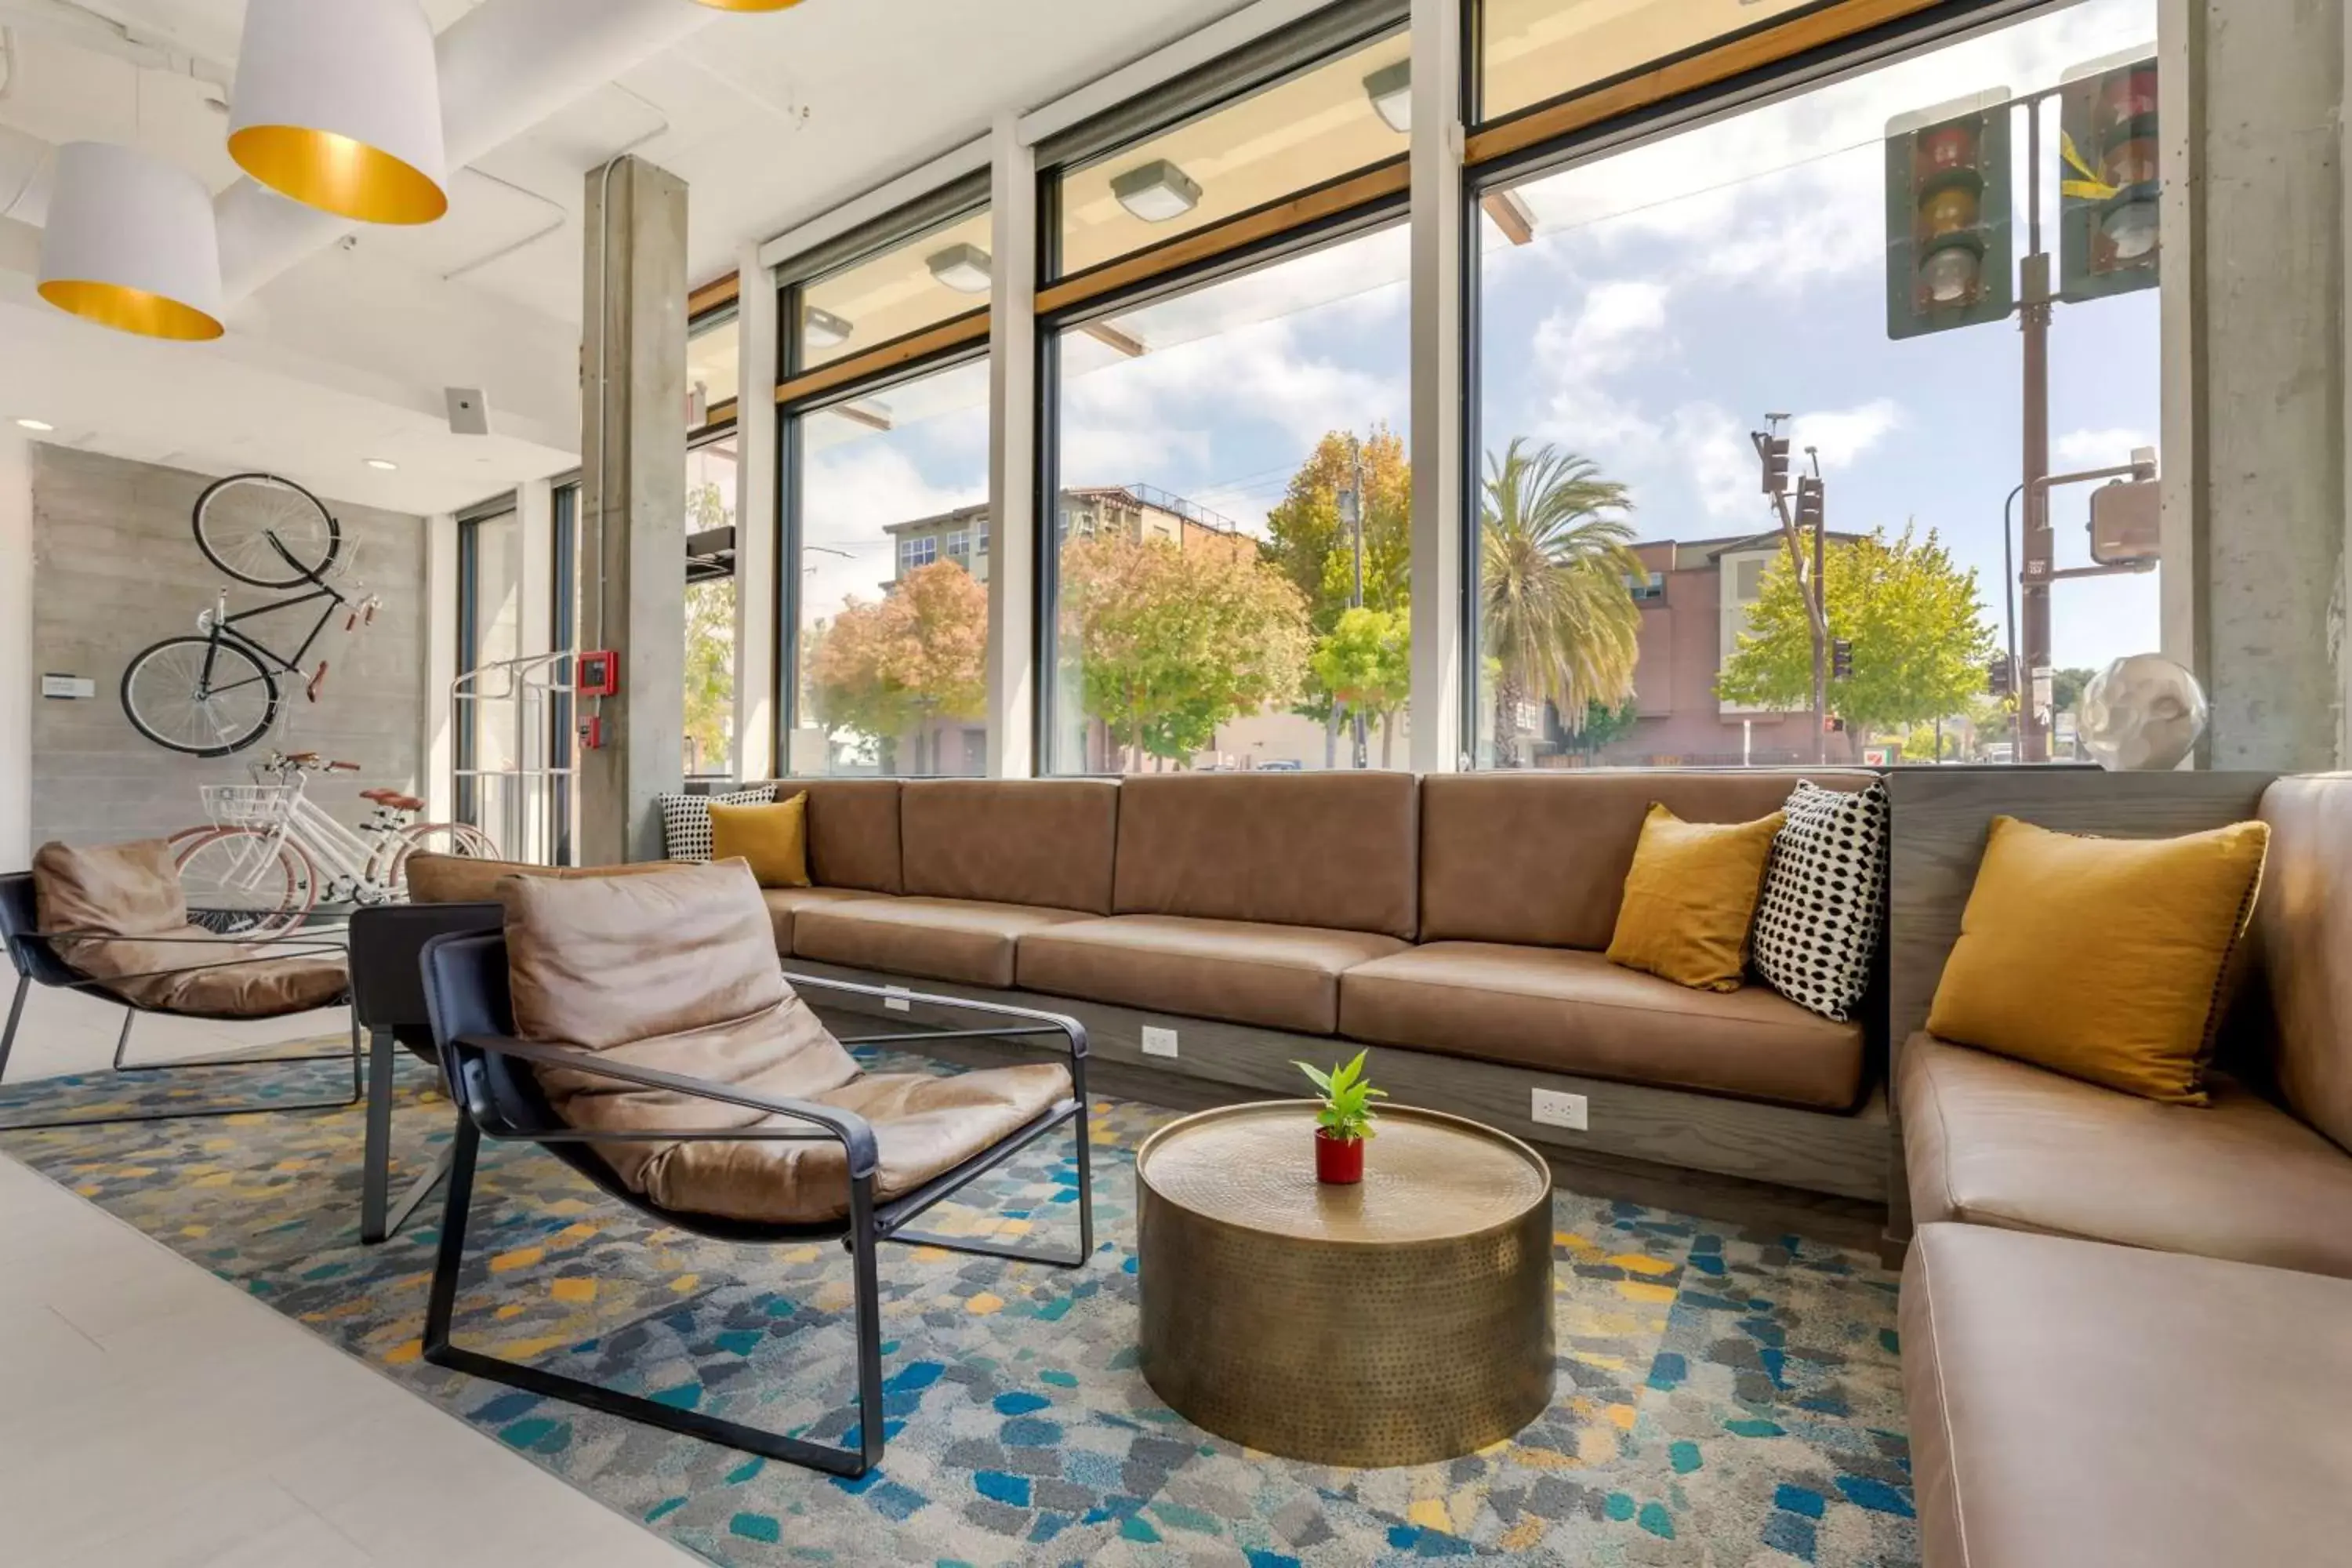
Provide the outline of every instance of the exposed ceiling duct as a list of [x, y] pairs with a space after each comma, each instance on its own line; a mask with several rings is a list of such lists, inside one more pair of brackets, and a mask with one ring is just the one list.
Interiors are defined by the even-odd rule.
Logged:
[[[599, 87], [717, 19], [714, 10], [673, 0], [489, 0], [442, 32], [436, 45], [448, 164], [455, 169], [485, 156]], [[355, 230], [352, 223], [287, 200], [247, 178], [224, 192], [215, 202], [224, 288], [231, 301], [247, 296], [284, 271]]]

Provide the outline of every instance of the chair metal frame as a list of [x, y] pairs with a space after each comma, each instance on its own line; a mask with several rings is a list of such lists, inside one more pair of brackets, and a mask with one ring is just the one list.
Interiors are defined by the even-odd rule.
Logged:
[[[1088, 1042], [1084, 1024], [1065, 1016], [953, 997], [929, 995], [786, 973], [794, 989], [921, 1002], [1006, 1021], [999, 1027], [855, 1037], [843, 1045], [917, 1043], [945, 1038], [1061, 1037], [1066, 1044], [1073, 1094], [991, 1147], [906, 1194], [882, 1202], [874, 1192], [879, 1156], [872, 1126], [852, 1111], [806, 1101], [761, 1096], [696, 1078], [613, 1062], [591, 1052], [513, 1039], [503, 933], [436, 936], [422, 950], [425, 989], [436, 1039], [459, 1117], [422, 1345], [426, 1362], [668, 1431], [846, 1478], [861, 1477], [881, 1459], [884, 1448], [878, 1246], [895, 1242], [1067, 1268], [1083, 1268], [1094, 1255], [1091, 1161], [1085, 1073]], [[482, 1140], [538, 1143], [628, 1206], [671, 1227], [737, 1244], [839, 1239], [852, 1258], [856, 1346], [856, 1445], [844, 1447], [777, 1434], [483, 1353], [452, 1343], [451, 1330], [478, 1156]], [[845, 1152], [849, 1190], [846, 1217], [820, 1225], [746, 1222], [667, 1209], [629, 1190], [594, 1152], [596, 1143], [645, 1142], [646, 1132], [574, 1129], [553, 1116], [530, 1068], [556, 1068], [787, 1119], [799, 1126], [661, 1131], [660, 1140], [682, 1142], [833, 1142]], [[909, 1228], [928, 1210], [1066, 1124], [1073, 1128], [1080, 1237], [1075, 1252], [940, 1236]]]
[[[83, 992], [124, 1007], [125, 1015], [109, 1068], [120, 1076], [248, 1071], [348, 1058], [352, 1073], [351, 1094], [339, 1100], [268, 1101], [0, 1124], [1, 1133], [172, 1121], [243, 1115], [348, 1109], [362, 1098], [361, 1047], [355, 1024], [349, 1051], [310, 1055], [195, 1058], [142, 1063], [125, 1060], [132, 1028], [140, 1016], [194, 1016], [130, 1002], [111, 988], [121, 984], [295, 957], [343, 952], [341, 943], [320, 941], [315, 933], [242, 942], [226, 939], [39, 931], [32, 874], [0, 875], [0, 936], [17, 977], [5, 1027], [0, 1029], [0, 1081], [4, 1079], [32, 986]], [[61, 942], [212, 946], [282, 949], [264, 958], [247, 957], [100, 980], [84, 974], [67, 963], [56, 945]]]

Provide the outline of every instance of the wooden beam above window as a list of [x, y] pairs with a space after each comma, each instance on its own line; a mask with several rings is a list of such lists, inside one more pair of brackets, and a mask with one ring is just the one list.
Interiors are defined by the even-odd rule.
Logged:
[[797, 402], [974, 343], [985, 343], [990, 334], [990, 313], [982, 309], [858, 354], [835, 361], [779, 384], [774, 399], [780, 405]]
[[687, 314], [689, 321], [712, 310], [735, 302], [740, 299], [740, 273], [731, 272], [710, 281], [690, 292], [688, 302]]

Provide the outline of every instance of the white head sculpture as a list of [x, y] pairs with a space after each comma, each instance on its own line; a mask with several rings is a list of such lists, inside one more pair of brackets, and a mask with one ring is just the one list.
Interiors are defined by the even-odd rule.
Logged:
[[2207, 700], [2194, 675], [2180, 665], [2157, 655], [2138, 655], [2118, 659], [2090, 682], [2083, 696], [2080, 721], [2082, 742], [2094, 758], [2110, 771], [2169, 771], [2189, 758], [2209, 719]]

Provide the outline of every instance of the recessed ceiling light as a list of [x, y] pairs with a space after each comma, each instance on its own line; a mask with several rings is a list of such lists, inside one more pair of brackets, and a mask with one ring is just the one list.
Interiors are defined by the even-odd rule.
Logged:
[[1160, 158], [1113, 178], [1111, 189], [1118, 201], [1132, 215], [1144, 221], [1157, 223], [1173, 220], [1192, 210], [1199, 203], [1202, 187], [1171, 162]]
[[371, 458], [364, 460], [367, 467], [373, 469], [389, 472], [397, 470], [398, 465], [392, 461], [377, 458]]
[[1411, 129], [1411, 61], [1402, 59], [1365, 78], [1364, 88], [1380, 117], [1394, 131], [1400, 133], [1409, 133]]
[[51, 424], [36, 418], [21, 417], [13, 422], [26, 431], [37, 433], [53, 433], [56, 427]]
[[846, 319], [812, 305], [803, 310], [803, 337], [807, 347], [827, 349], [839, 346], [854, 333], [854, 324]]
[[974, 245], [963, 242], [928, 258], [927, 267], [935, 279], [950, 289], [968, 294], [982, 294], [989, 291], [992, 279], [990, 253]]

